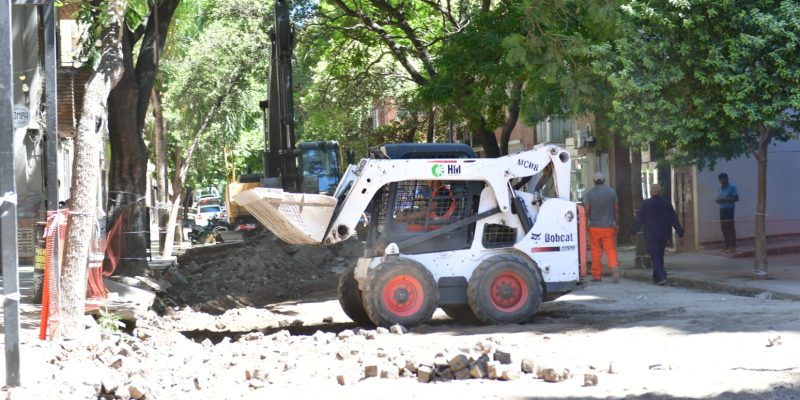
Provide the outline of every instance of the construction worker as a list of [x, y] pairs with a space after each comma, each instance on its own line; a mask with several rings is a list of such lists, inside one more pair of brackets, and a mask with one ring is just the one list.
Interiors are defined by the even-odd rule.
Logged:
[[660, 195], [662, 190], [659, 184], [653, 184], [650, 190], [650, 198], [642, 202], [634, 223], [633, 234], [643, 227], [647, 251], [650, 256], [653, 268], [653, 277], [654, 283], [660, 286], [667, 283], [667, 276], [664, 266], [664, 259], [665, 247], [671, 236], [673, 227], [679, 237], [683, 237], [684, 231], [679, 222], [673, 206]]
[[589, 221], [589, 233], [592, 263], [592, 282], [602, 282], [602, 265], [601, 261], [603, 252], [605, 252], [614, 283], [619, 282], [620, 276], [616, 245], [616, 240], [619, 218], [619, 207], [617, 194], [613, 189], [605, 185], [605, 176], [601, 171], [594, 174], [594, 187], [585, 195], [584, 200]]

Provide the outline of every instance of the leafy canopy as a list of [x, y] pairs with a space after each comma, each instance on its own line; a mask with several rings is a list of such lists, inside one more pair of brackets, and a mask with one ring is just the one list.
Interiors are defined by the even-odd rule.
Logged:
[[800, 36], [800, 4], [790, 0], [742, 0], [654, 1], [629, 1], [624, 8], [628, 26], [625, 36], [607, 49], [611, 62], [597, 64], [598, 68], [607, 74], [616, 92], [613, 104], [613, 113], [621, 130], [636, 143], [653, 142], [665, 149], [672, 149], [674, 161], [697, 162], [701, 167], [720, 157], [730, 158], [750, 152], [756, 155], [759, 142], [765, 146], [772, 139], [785, 140], [800, 131]]

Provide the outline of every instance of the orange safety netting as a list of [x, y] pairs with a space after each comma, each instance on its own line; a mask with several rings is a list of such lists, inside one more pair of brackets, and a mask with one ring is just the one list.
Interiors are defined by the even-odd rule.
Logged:
[[[39, 336], [41, 340], [54, 337], [57, 331], [59, 319], [58, 315], [60, 278], [61, 272], [58, 268], [62, 263], [55, 264], [56, 256], [58, 260], [62, 260], [69, 214], [69, 210], [63, 209], [56, 212], [49, 211], [45, 234], [45, 240], [46, 244], [41, 323]], [[124, 224], [124, 215], [121, 215], [105, 238], [97, 225], [93, 230], [87, 266], [87, 283], [86, 298], [91, 301], [86, 304], [87, 309], [93, 309], [98, 307], [98, 300], [104, 300], [108, 293], [103, 281], [103, 276], [110, 276], [118, 264], [123, 244], [121, 230]]]

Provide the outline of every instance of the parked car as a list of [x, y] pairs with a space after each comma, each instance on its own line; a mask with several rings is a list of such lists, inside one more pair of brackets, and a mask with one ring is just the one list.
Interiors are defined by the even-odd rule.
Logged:
[[218, 204], [211, 204], [207, 205], [199, 205], [197, 208], [197, 212], [195, 216], [195, 224], [201, 226], [206, 226], [209, 220], [216, 217], [217, 218], [224, 219], [225, 214], [224, 213], [223, 207]]

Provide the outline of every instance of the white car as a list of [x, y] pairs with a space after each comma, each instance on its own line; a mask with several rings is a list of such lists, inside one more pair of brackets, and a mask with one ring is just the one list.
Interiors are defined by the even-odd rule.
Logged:
[[225, 219], [223, 207], [218, 204], [209, 204], [207, 205], [201, 205], [197, 207], [197, 212], [195, 216], [195, 224], [202, 226], [206, 226], [211, 219], [215, 217], [221, 219]]

